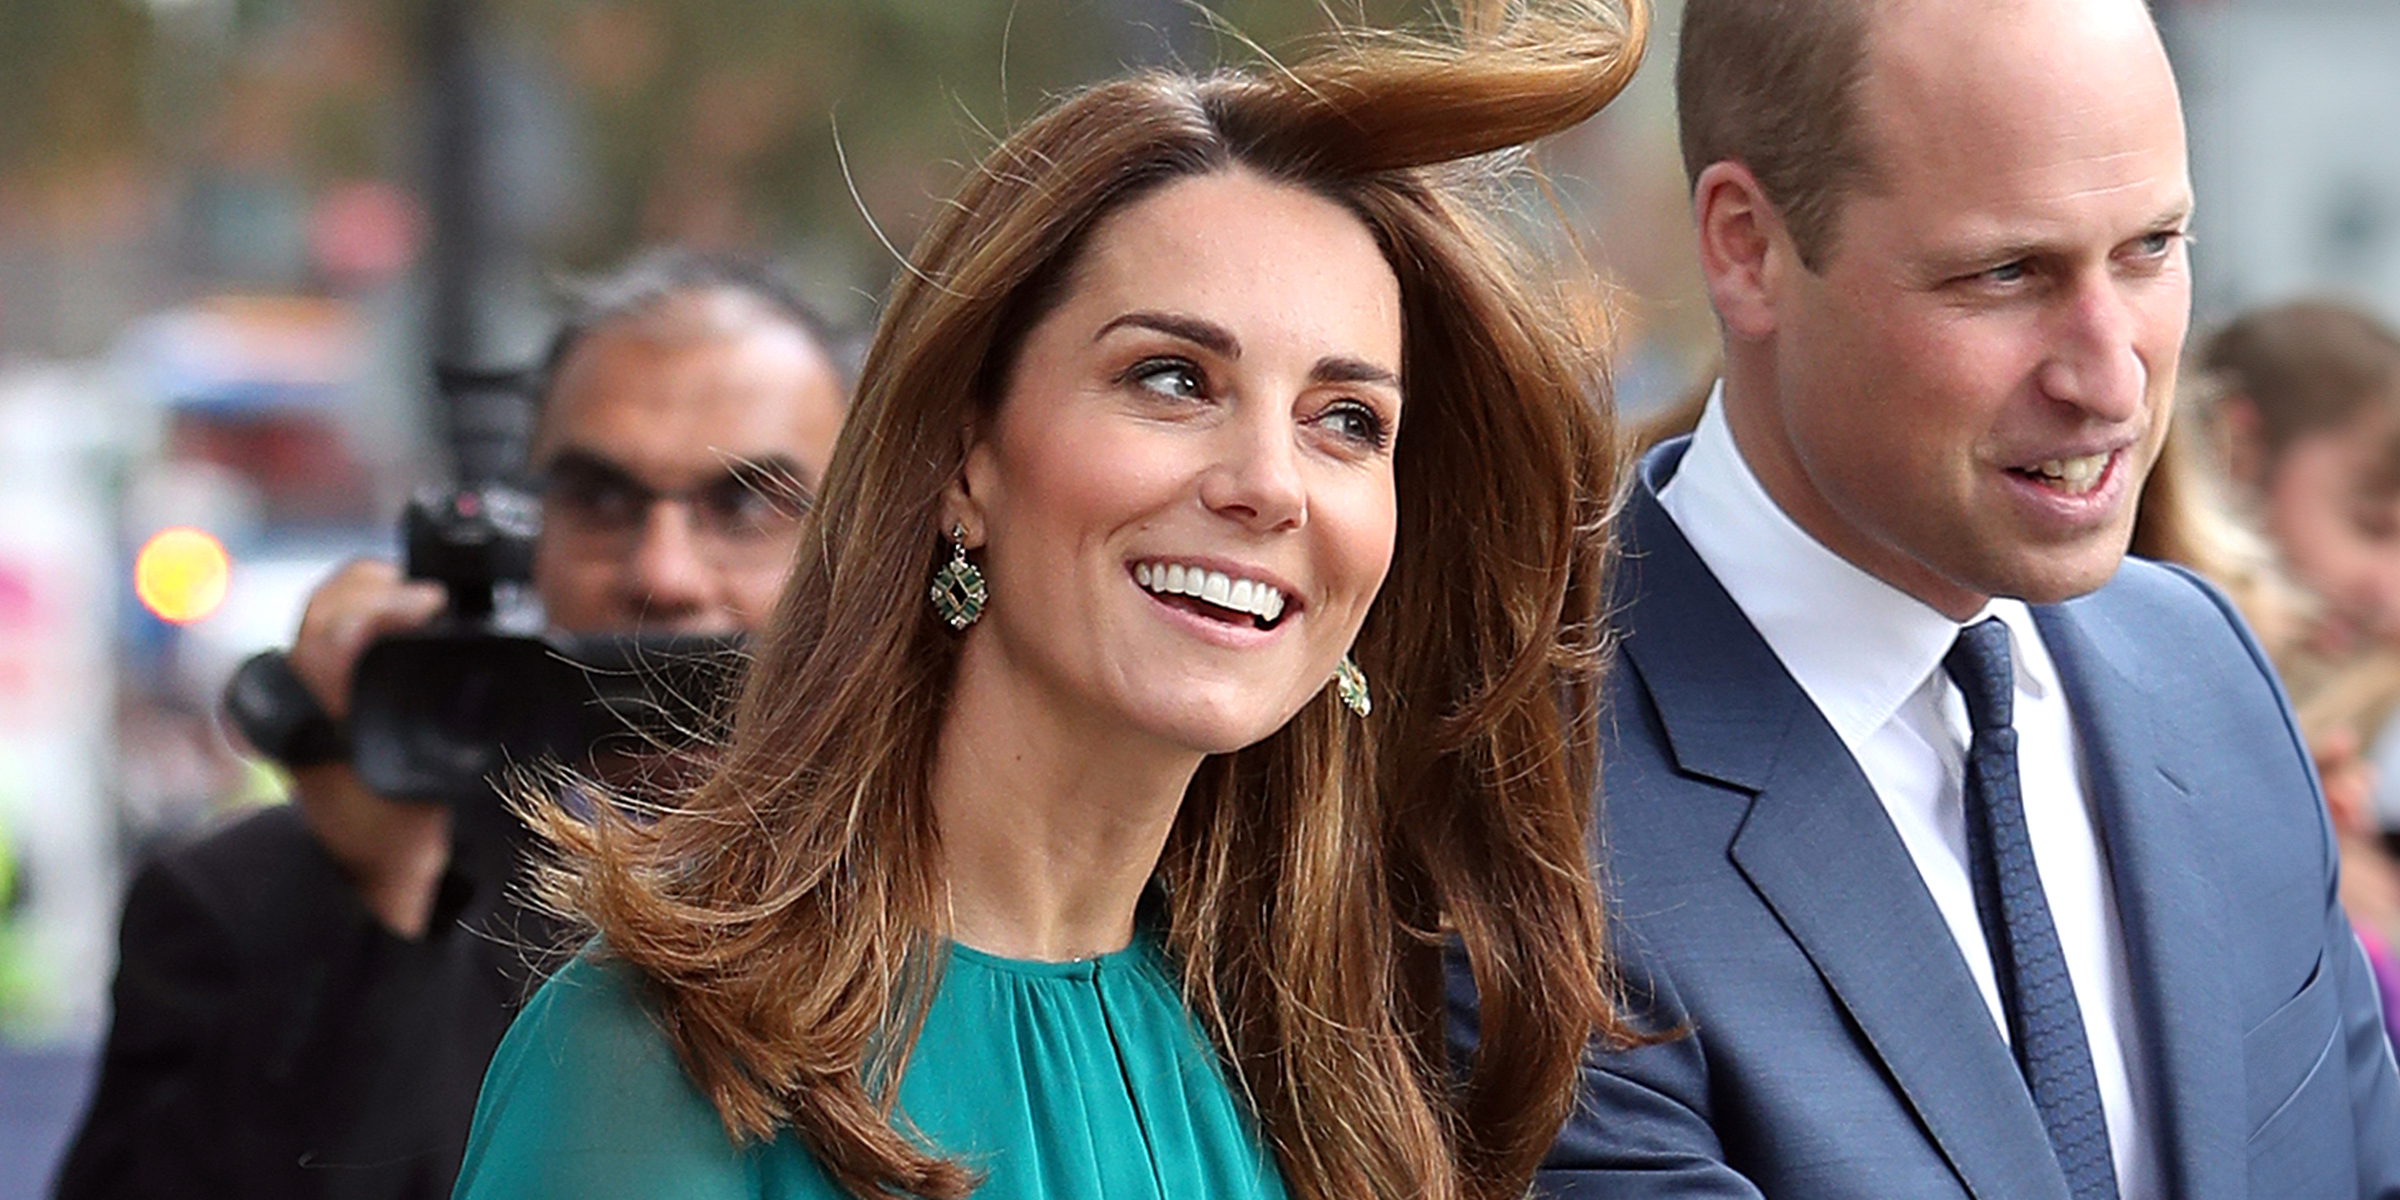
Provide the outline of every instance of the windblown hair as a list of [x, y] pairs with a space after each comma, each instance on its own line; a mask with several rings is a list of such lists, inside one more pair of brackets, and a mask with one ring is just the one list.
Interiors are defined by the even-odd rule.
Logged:
[[[1643, 6], [1564, 0], [1467, 16], [1455, 40], [1352, 33], [1306, 62], [1256, 71], [1126, 77], [1067, 97], [988, 154], [921, 240], [889, 299], [786, 590], [764, 635], [714, 775], [690, 794], [640, 815], [548, 805], [530, 815], [555, 854], [539, 881], [545, 901], [594, 925], [609, 950], [639, 969], [681, 1062], [737, 1139], [792, 1129], [833, 1178], [856, 1195], [965, 1196], [976, 1176], [893, 1123], [897, 1083], [942, 964], [946, 909], [929, 781], [960, 644], [925, 604], [927, 582], [943, 556], [940, 496], [963, 466], [962, 432], [990, 419], [1027, 332], [1073, 288], [1080, 249], [1102, 219], [1177, 179], [1243, 169], [1341, 203], [1375, 234], [1400, 286], [1407, 424], [1394, 453], [1399, 526], [1393, 564], [1354, 648], [1378, 692], [1372, 721], [1352, 720], [1327, 693], [1260, 744], [1203, 762], [1156, 867], [1167, 944], [1189, 1004], [1250, 1103], [1296, 1197], [1516, 1198], [1571, 1107], [1586, 1045], [1631, 1037], [1614, 1003], [1590, 861], [1607, 532], [1618, 467], [1595, 339], [1572, 325], [1554, 273], [1495, 224], [1490, 194], [1523, 144], [1582, 122], [1615, 95], [1636, 67], [1648, 24]], [[1445, 1050], [1442, 957], [1455, 944], [1479, 987], [1481, 1047], [1456, 1064]]]

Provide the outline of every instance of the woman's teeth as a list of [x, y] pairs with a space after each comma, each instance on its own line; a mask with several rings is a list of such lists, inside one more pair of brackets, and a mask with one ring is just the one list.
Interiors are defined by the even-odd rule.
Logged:
[[1280, 590], [1266, 583], [1230, 576], [1222, 572], [1170, 563], [1136, 563], [1134, 573], [1137, 583], [1154, 593], [1188, 596], [1222, 608], [1250, 615], [1265, 623], [1277, 621], [1287, 603]]
[[2052, 482], [2061, 490], [2070, 494], [2083, 494], [2093, 489], [2103, 476], [2110, 457], [2107, 453], [2079, 457], [2050, 460], [2042, 463], [2026, 472]]

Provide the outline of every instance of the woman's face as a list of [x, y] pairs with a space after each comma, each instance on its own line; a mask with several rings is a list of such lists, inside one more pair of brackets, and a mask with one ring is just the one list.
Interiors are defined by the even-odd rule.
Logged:
[[2383, 405], [2367, 405], [2348, 423], [2295, 436], [2270, 466], [2263, 489], [2267, 530], [2294, 575], [2323, 598], [2327, 609], [2318, 637], [2322, 649], [2338, 651], [2369, 637], [2400, 638], [2400, 479], [2393, 478], [2393, 451], [2400, 434]]
[[961, 677], [992, 681], [1071, 727], [1132, 734], [1200, 754], [1232, 751], [1268, 737], [1324, 687], [1357, 631], [1390, 561], [1396, 525], [1392, 451], [1401, 416], [1399, 286], [1369, 230], [1347, 210], [1315, 194], [1235, 170], [1175, 181], [1104, 219], [1092, 232], [1060, 304], [1028, 332], [995, 418], [970, 448], [952, 512], [965, 521], [992, 595], [984, 617], [965, 635]]

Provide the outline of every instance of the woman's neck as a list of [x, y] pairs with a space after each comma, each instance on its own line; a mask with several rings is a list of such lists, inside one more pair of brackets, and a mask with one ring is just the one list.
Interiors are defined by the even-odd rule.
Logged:
[[1122, 949], [1132, 938], [1136, 904], [1152, 876], [1190, 779], [1204, 756], [1066, 713], [1052, 698], [1007, 686], [964, 665], [940, 734], [931, 792], [940, 833], [952, 938], [983, 952], [1019, 959], [1065, 961]]

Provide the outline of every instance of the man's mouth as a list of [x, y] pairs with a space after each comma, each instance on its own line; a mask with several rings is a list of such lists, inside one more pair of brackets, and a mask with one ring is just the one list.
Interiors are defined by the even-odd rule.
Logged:
[[1271, 584], [1215, 570], [1164, 561], [1137, 562], [1132, 570], [1137, 583], [1169, 604], [1201, 616], [1229, 624], [1245, 623], [1263, 631], [1277, 627], [1288, 605], [1283, 591]]
[[2068, 495], [2084, 495], [2097, 487], [2106, 476], [2108, 467], [2115, 451], [2048, 460], [2030, 467], [2010, 468], [2014, 473]]

